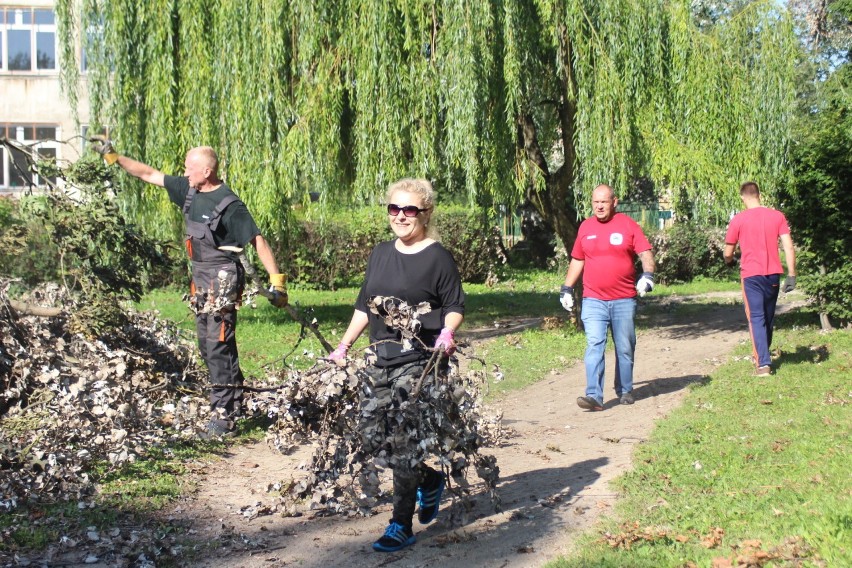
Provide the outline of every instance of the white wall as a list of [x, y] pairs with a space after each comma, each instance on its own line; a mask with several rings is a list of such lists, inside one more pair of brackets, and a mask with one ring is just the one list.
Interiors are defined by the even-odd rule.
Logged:
[[[61, 66], [68, 63], [61, 60], [59, 52], [59, 39], [57, 36], [57, 69], [28, 72], [0, 70], [0, 125], [11, 124], [50, 126], [58, 126], [57, 139], [69, 142], [58, 145], [56, 158], [74, 160], [78, 158], [84, 146], [80, 138], [72, 138], [80, 134], [80, 127], [74, 122], [72, 110], [61, 92], [59, 75]], [[53, 7], [53, 0], [20, 0], [16, 2], [8, 0], [0, 0], [0, 7]], [[82, 80], [78, 109], [80, 124], [88, 124], [88, 98], [85, 92], [85, 79]], [[0, 185], [0, 194], [11, 193], [10, 188]], [[75, 61], [72, 65], [80, 65]]]

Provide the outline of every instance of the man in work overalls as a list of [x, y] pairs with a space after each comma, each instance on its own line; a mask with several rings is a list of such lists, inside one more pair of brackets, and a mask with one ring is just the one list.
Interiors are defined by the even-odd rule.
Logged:
[[254, 246], [260, 260], [270, 276], [272, 294], [270, 301], [278, 308], [287, 306], [286, 277], [279, 270], [270, 247], [244, 204], [218, 176], [218, 156], [212, 148], [203, 146], [191, 149], [186, 155], [184, 176], [169, 176], [143, 163], [118, 154], [110, 140], [95, 136], [93, 148], [100, 153], [108, 164], [116, 163], [129, 174], [151, 184], [166, 188], [171, 201], [182, 209], [186, 225], [186, 244], [192, 265], [191, 305], [195, 313], [199, 348], [209, 371], [212, 387], [210, 398], [212, 417], [207, 427], [206, 438], [229, 435], [234, 430], [234, 420], [241, 411], [243, 375], [240, 368], [235, 333], [238, 306], [245, 283], [245, 274], [238, 255], [249, 242]]

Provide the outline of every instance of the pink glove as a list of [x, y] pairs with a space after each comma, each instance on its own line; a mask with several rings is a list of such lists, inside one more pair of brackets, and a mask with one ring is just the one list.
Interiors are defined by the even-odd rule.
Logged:
[[454, 339], [454, 330], [445, 326], [441, 331], [435, 343], [434, 348], [439, 349], [443, 348], [446, 355], [449, 356], [455, 352], [456, 346]]
[[345, 361], [347, 357], [348, 351], [351, 345], [341, 340], [336, 349], [329, 354], [328, 359], [329, 359], [339, 365], [345, 365]]

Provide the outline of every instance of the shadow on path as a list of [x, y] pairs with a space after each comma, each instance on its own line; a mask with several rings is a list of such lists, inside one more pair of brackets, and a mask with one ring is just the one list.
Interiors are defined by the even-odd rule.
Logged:
[[[497, 490], [503, 507], [497, 513], [485, 494], [475, 495], [472, 509], [463, 512], [461, 502], [445, 493], [438, 519], [428, 526], [419, 525], [415, 517], [414, 530], [418, 540], [414, 545], [396, 553], [376, 553], [371, 548], [372, 542], [381, 535], [381, 530], [374, 532], [365, 531], [363, 521], [337, 516], [285, 520], [275, 529], [255, 525], [249, 530], [244, 526], [239, 529], [239, 540], [230, 538], [227, 548], [209, 550], [186, 565], [211, 567], [249, 565], [262, 558], [270, 565], [285, 565], [296, 564], [304, 568], [339, 566], [366, 568], [385, 566], [503, 566], [507, 557], [535, 549], [537, 540], [565, 526], [556, 509], [578, 506], [576, 495], [600, 477], [598, 470], [607, 465], [609, 459], [602, 457], [583, 461], [564, 467], [534, 469], [513, 474], [501, 479]], [[296, 555], [288, 552], [288, 543], [297, 540], [318, 543], [312, 554]], [[329, 546], [328, 533], [351, 536], [345, 540], [335, 539], [336, 544]], [[451, 527], [449, 519], [466, 518], [466, 522]], [[390, 517], [390, 512], [384, 509], [377, 518]], [[465, 546], [475, 540], [477, 546]]]
[[674, 377], [667, 377], [634, 382], [634, 397], [639, 400], [656, 397], [678, 391], [694, 384], [704, 385], [708, 384], [711, 380], [709, 376], [696, 374]]

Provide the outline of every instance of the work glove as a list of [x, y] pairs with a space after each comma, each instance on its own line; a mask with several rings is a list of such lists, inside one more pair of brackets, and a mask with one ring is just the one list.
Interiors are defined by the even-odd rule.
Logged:
[[273, 293], [269, 299], [270, 303], [277, 308], [284, 308], [288, 303], [288, 296], [286, 286], [286, 274], [270, 274], [270, 284], [269, 292]]
[[91, 143], [91, 148], [102, 156], [107, 165], [112, 165], [118, 160], [119, 155], [114, 148], [112, 141], [103, 135], [94, 135], [88, 139]]
[[454, 330], [448, 327], [444, 327], [437, 338], [434, 346], [435, 350], [443, 348], [445, 354], [448, 356], [452, 355], [456, 349], [456, 344], [454, 340]]
[[352, 347], [347, 342], [341, 341], [338, 345], [336, 349], [331, 352], [327, 358], [341, 366], [345, 365], [345, 361], [347, 357], [349, 348]]
[[570, 311], [572, 310], [574, 303], [573, 291], [573, 287], [565, 285], [561, 285], [560, 294], [559, 299], [562, 306], [565, 310]]
[[652, 291], [654, 286], [654, 277], [653, 273], [649, 272], [643, 272], [641, 276], [636, 285], [636, 289], [640, 297], [644, 297], [645, 293]]
[[795, 289], [796, 285], [796, 276], [790, 275], [785, 278], [783, 286], [783, 291], [785, 294], [791, 292]]
[[739, 263], [741, 255], [739, 253], [735, 253], [732, 257], [731, 260], [725, 260], [725, 264], [729, 267], [734, 267]]

